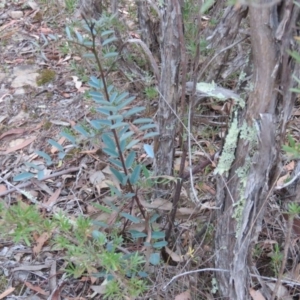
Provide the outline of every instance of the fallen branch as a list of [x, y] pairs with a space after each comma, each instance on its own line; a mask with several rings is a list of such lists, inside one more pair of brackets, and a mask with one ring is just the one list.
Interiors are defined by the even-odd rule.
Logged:
[[[77, 167], [72, 167], [74, 168], [71, 168], [54, 173], [44, 177], [39, 181], [44, 181], [55, 177], [70, 173], [78, 171], [81, 168]], [[0, 197], [11, 193], [17, 190], [30, 186], [32, 183], [30, 180], [29, 182], [25, 182], [16, 186], [13, 187], [5, 191], [0, 193]]]

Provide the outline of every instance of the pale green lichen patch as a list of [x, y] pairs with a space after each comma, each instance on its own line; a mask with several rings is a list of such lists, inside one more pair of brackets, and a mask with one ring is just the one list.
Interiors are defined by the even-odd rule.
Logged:
[[239, 135], [240, 130], [238, 126], [237, 115], [235, 114], [228, 132], [223, 149], [223, 151], [219, 161], [218, 165], [215, 170], [215, 174], [227, 174], [230, 169], [233, 162], [235, 158], [235, 150], [237, 146], [238, 135]]
[[252, 145], [257, 144], [257, 130], [256, 126], [250, 126], [244, 121], [242, 126], [241, 129], [241, 133], [240, 137], [245, 140], [249, 141], [251, 144]]
[[248, 155], [252, 156], [254, 153], [258, 144], [258, 130], [256, 126], [250, 126], [245, 122], [244, 122], [241, 128], [241, 130], [240, 137], [245, 140], [249, 142], [249, 146]]
[[236, 236], [240, 228], [241, 218], [242, 220], [243, 211], [245, 203], [245, 199], [243, 198], [234, 204], [234, 211], [232, 217], [233, 218], [236, 220], [237, 220], [237, 229]]
[[225, 101], [230, 99], [234, 100], [236, 104], [242, 108], [245, 106], [245, 101], [237, 94], [231, 90], [218, 86], [213, 82], [211, 83], [199, 82], [201, 83], [197, 83], [196, 87], [197, 91], [198, 91], [206, 95], [206, 96], [214, 98], [221, 101]]
[[202, 92], [207, 93], [214, 91], [216, 87], [216, 84], [214, 82], [210, 83], [200, 82], [201, 83], [197, 83], [196, 88], [198, 90]]
[[234, 204], [234, 208], [233, 217], [237, 222], [237, 235], [241, 225], [244, 206], [246, 202], [245, 195], [246, 188], [248, 180], [249, 173], [251, 166], [252, 161], [252, 157], [255, 151], [256, 147], [258, 143], [258, 134], [256, 126], [249, 126], [245, 121], [241, 127], [240, 134], [240, 138], [245, 140], [249, 142], [248, 153], [245, 159], [244, 164], [238, 168], [235, 172], [239, 179], [239, 193], [241, 198]]
[[246, 187], [248, 175], [250, 168], [251, 164], [251, 160], [249, 156], [245, 159], [245, 161], [244, 165], [240, 167], [235, 171], [237, 175], [240, 180], [241, 188], [240, 192], [244, 192], [244, 190]]

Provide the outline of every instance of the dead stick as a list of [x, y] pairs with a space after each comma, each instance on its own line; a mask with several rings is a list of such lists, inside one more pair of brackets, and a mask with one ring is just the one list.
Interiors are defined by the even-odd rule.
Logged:
[[[81, 168], [77, 167], [73, 167], [73, 168], [68, 169], [57, 172], [50, 175], [46, 176], [39, 181], [42, 181], [47, 180], [52, 178], [55, 177], [70, 173], [78, 171]], [[33, 183], [30, 181], [17, 185], [17, 186], [10, 189], [4, 192], [0, 193], [0, 197], [8, 194], [17, 190], [18, 189], [24, 188], [29, 186]]]

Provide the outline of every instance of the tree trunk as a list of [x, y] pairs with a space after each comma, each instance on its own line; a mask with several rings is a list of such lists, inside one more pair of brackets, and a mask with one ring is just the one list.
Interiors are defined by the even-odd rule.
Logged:
[[102, 13], [102, 0], [80, 0], [79, 2], [81, 14], [82, 13], [86, 19], [99, 19]]
[[[291, 86], [292, 66], [289, 62], [286, 51], [290, 44], [292, 29], [298, 16], [298, 8], [294, 6], [292, 1], [283, 1], [281, 7], [266, 5], [265, 1], [261, 0], [254, 6], [249, 7], [249, 14], [253, 63], [254, 70], [252, 83], [253, 87], [248, 99], [246, 109], [238, 109], [228, 133], [237, 137], [236, 145], [228, 147], [230, 141], [226, 140], [219, 163], [226, 161], [229, 170], [216, 169], [219, 174], [217, 180], [217, 205], [221, 207], [217, 212], [216, 237], [215, 242], [217, 255], [215, 261], [216, 267], [230, 271], [216, 274], [221, 295], [227, 299], [251, 299], [249, 293], [250, 281], [251, 251], [253, 245], [257, 239], [264, 213], [264, 207], [279, 174], [281, 142], [285, 133], [286, 122], [290, 116], [291, 108], [293, 104], [291, 94], [289, 90]], [[228, 157], [228, 149], [236, 152], [233, 162]]]
[[173, 171], [173, 161], [175, 141], [176, 127], [177, 123], [175, 114], [176, 110], [176, 104], [178, 100], [178, 83], [180, 60], [180, 45], [178, 29], [181, 25], [181, 12], [181, 8], [179, 0], [167, 0], [161, 6], [161, 42], [160, 46], [161, 56], [161, 77], [159, 85], [160, 96], [159, 101], [159, 106], [157, 116], [157, 120], [160, 133], [159, 137], [156, 141], [155, 150], [155, 173], [158, 175], [172, 175]]
[[151, 52], [156, 55], [158, 54], [159, 50], [158, 38], [159, 34], [158, 30], [159, 28], [159, 15], [155, 17], [151, 16], [150, 8], [148, 3], [144, 0], [136, 0], [138, 20], [141, 39], [143, 40]]
[[[225, 77], [231, 76], [230, 75], [237, 70], [233, 70], [232, 62], [233, 58], [238, 57], [238, 58], [244, 54], [242, 51], [238, 54], [229, 56], [234, 48], [235, 47], [230, 48], [236, 41], [237, 36], [241, 27], [241, 22], [246, 16], [248, 11], [247, 7], [241, 7], [238, 9], [229, 5], [225, 10], [222, 20], [219, 22], [214, 31], [207, 39], [209, 42], [208, 49], [212, 49], [214, 52], [212, 57], [210, 56], [204, 61], [203, 66], [200, 71], [200, 80], [203, 81], [202, 77], [205, 73], [207, 75], [203, 77], [208, 83], [213, 80], [216, 82], [218, 82], [220, 75], [226, 70], [228, 72], [228, 68], [230, 65], [232, 71]], [[245, 64], [245, 56], [238, 60]], [[246, 37], [245, 33], [242, 37]], [[217, 13], [221, 13], [218, 10]], [[229, 49], [225, 51], [224, 49]]]

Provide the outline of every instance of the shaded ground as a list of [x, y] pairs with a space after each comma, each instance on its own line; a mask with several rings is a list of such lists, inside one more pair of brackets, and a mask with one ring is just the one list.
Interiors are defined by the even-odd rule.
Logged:
[[[66, 42], [64, 29], [67, 16], [74, 21], [80, 19], [77, 9], [71, 12], [61, 2], [59, 7], [52, 3], [20, 2], [6, 1], [0, 14], [1, 65], [0, 70], [0, 166], [1, 172], [0, 197], [5, 208], [19, 203], [23, 209], [21, 214], [12, 218], [27, 219], [22, 213], [35, 202], [42, 216], [52, 218], [53, 214], [63, 211], [71, 218], [81, 215], [90, 216], [93, 220], [111, 222], [115, 222], [115, 217], [100, 212], [92, 205], [99, 202], [108, 193], [105, 189], [111, 182], [116, 183], [100, 150], [102, 144], [96, 139], [89, 141], [82, 140], [81, 149], [74, 148], [65, 138], [60, 136], [60, 132], [73, 133], [72, 128], [75, 124], [86, 124], [86, 120], [91, 119], [95, 112], [92, 102], [85, 97], [89, 68]], [[54, 248], [47, 234], [39, 232], [26, 242], [25, 236], [20, 238], [21, 242], [13, 242], [8, 236], [0, 240], [0, 298], [15, 299], [83, 299], [91, 297], [101, 299], [103, 280], [87, 276], [67, 276], [65, 269], [68, 265], [64, 251]], [[203, 221], [207, 218], [192, 205], [185, 203], [178, 213], [181, 220], [176, 238], [185, 242], [180, 247], [178, 254], [170, 250], [174, 264], [148, 267], [152, 283], [143, 299], [151, 297], [164, 299], [183, 292], [182, 297], [190, 298], [189, 284], [188, 280], [184, 280], [166, 293], [161, 290], [171, 277], [183, 269], [187, 270], [186, 263], [200, 251], [203, 258], [210, 254], [211, 248], [192, 250], [192, 235], [187, 232], [197, 224], [191, 220], [196, 217]], [[172, 204], [167, 200], [158, 199], [153, 203], [142, 203], [150, 210], [160, 210], [162, 215], [171, 210]], [[29, 163], [44, 167], [44, 177], [42, 181], [19, 179], [19, 175], [25, 172], [38, 173]], [[48, 143], [49, 138], [62, 144], [68, 154], [64, 161], [59, 160], [57, 150]], [[111, 74], [117, 86], [135, 91], [118, 72]], [[141, 250], [142, 245], [128, 240], [120, 251], [128, 252]], [[45, 160], [36, 154], [36, 149], [49, 154], [55, 163], [50, 166], [45, 166]], [[30, 193], [32, 200], [22, 194], [24, 190]], [[137, 227], [131, 225], [130, 229], [145, 230]], [[192, 280], [195, 293], [197, 284]], [[208, 278], [199, 279], [205, 284]], [[145, 159], [145, 155], [141, 153], [140, 160]], [[181, 254], [190, 253], [183, 259]], [[198, 265], [199, 261], [195, 258], [194, 265]], [[136, 105], [142, 100], [137, 98]]]
[[[0, 9], [0, 176], [0, 199], [5, 206], [21, 203], [26, 207], [32, 204], [21, 192], [14, 187], [18, 182], [12, 178], [26, 171], [36, 172], [27, 162], [45, 166], [45, 179], [22, 184], [18, 188], [25, 189], [37, 198], [41, 215], [46, 218], [63, 210], [72, 220], [75, 216], [86, 215], [97, 221], [116, 222], [116, 216], [104, 214], [95, 208], [94, 203], [103, 204], [103, 199], [107, 194], [107, 186], [111, 183], [116, 183], [109, 169], [106, 158], [100, 150], [102, 145], [97, 139], [87, 141], [82, 139], [79, 149], [72, 147], [65, 138], [59, 135], [61, 131], [70, 132], [75, 124], [84, 124], [95, 115], [93, 102], [86, 97], [88, 75], [90, 75], [90, 66], [85, 64], [71, 46], [66, 43], [64, 27], [66, 22], [80, 20], [79, 14], [75, 8], [62, 3], [43, 3], [6, 1]], [[14, 242], [9, 238], [0, 239], [0, 298], [15, 299], [84, 299], [89, 298], [102, 299], [102, 279], [92, 277], [91, 273], [68, 276], [65, 270], [68, 266], [64, 251], [55, 247], [49, 242], [50, 237], [40, 233], [33, 237], [33, 243]], [[181, 299], [192, 299], [191, 294], [199, 297], [194, 299], [213, 299], [215, 293], [213, 277], [209, 272], [181, 277], [170, 286], [167, 292], [161, 290], [174, 275], [191, 270], [215, 267], [213, 263], [214, 251], [212, 242], [214, 230], [213, 214], [210, 210], [196, 207], [189, 199], [189, 191], [187, 187], [183, 192], [182, 203], [177, 216], [177, 225], [173, 239], [176, 246], [168, 252], [172, 261], [158, 266], [148, 266], [151, 285], [145, 295], [140, 299], [174, 299], [176, 295]], [[256, 246], [253, 256], [256, 267], [261, 275], [276, 277], [281, 265], [285, 231], [282, 209], [286, 210], [286, 206], [282, 205], [283, 193], [277, 192], [271, 199], [259, 242]], [[204, 112], [197, 121], [197, 136], [211, 156], [217, 151], [226, 128], [226, 122], [219, 123], [214, 129]], [[214, 207], [213, 198], [215, 191], [211, 172], [214, 166], [208, 166], [203, 174], [196, 176], [196, 187], [203, 201]], [[285, 275], [287, 280], [298, 281], [299, 271], [297, 242], [299, 233], [296, 226], [292, 241], [293, 245]], [[115, 85], [137, 94], [136, 106], [144, 101], [142, 90], [138, 91], [116, 70], [112, 75]], [[158, 212], [162, 220], [171, 209], [172, 205], [168, 200], [157, 199], [151, 203], [144, 201], [143, 205], [152, 211]], [[67, 158], [60, 162], [57, 150], [48, 143], [49, 138], [60, 142], [68, 153]], [[120, 251], [131, 252], [142, 249], [142, 244], [127, 239]], [[56, 163], [47, 167], [44, 160], [34, 152], [39, 149], [49, 154]], [[299, 132], [298, 111], [295, 107], [294, 119], [291, 123], [291, 132], [295, 135]], [[206, 110], [215, 114], [223, 114], [223, 107], [214, 103], [209, 103]], [[295, 163], [287, 165], [278, 183], [279, 186], [295, 168]], [[291, 300], [291, 294], [298, 298], [297, 291], [281, 285], [282, 293]], [[202, 160], [202, 153], [193, 152], [195, 164]], [[139, 159], [144, 160], [146, 155], [138, 144]], [[180, 153], [178, 150], [174, 168], [178, 170]], [[132, 226], [128, 229], [144, 230], [143, 226]], [[164, 230], [163, 219], [156, 227]], [[256, 282], [259, 289], [260, 283]], [[141, 191], [147, 192], [146, 188]]]

